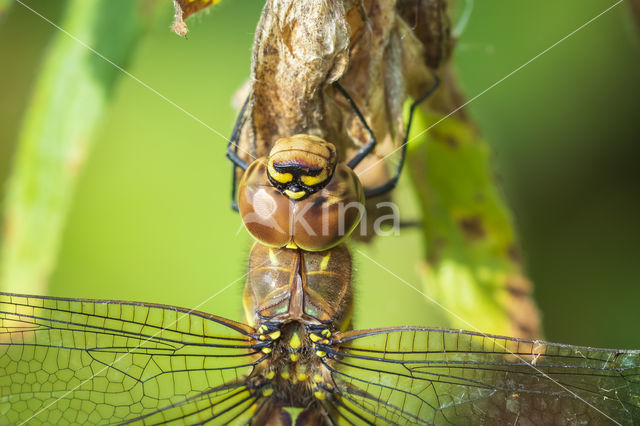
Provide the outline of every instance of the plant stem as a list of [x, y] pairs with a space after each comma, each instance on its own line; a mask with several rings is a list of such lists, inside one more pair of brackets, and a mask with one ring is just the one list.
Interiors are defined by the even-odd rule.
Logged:
[[[77, 180], [92, 146], [92, 136], [113, 95], [120, 72], [69, 35], [60, 31], [55, 37], [43, 63], [42, 71], [37, 79], [32, 98], [27, 108], [19, 136], [13, 170], [9, 178], [5, 203], [2, 255], [0, 262], [0, 290], [39, 294], [46, 292], [49, 277], [55, 266], [62, 233]], [[141, 24], [138, 1], [89, 0], [74, 0], [69, 2], [61, 27], [76, 38], [121, 66], [125, 64], [141, 34]]]

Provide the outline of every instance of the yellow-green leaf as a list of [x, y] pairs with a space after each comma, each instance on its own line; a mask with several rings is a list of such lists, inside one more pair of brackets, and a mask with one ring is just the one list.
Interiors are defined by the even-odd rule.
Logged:
[[[471, 124], [452, 117], [440, 122], [409, 144], [409, 169], [423, 212], [423, 228], [426, 256], [421, 270], [426, 293], [440, 302], [451, 312], [451, 326], [476, 329], [485, 332], [532, 338], [539, 336], [539, 320], [537, 310], [530, 297], [530, 283], [523, 275], [512, 217], [505, 203], [490, 165], [489, 146], [479, 136]], [[425, 116], [418, 113], [414, 135], [442, 119], [440, 115]]]

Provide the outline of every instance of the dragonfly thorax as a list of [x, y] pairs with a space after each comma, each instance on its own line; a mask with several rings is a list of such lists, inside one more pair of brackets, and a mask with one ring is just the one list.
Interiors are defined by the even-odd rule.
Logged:
[[285, 415], [281, 412], [283, 407], [313, 407], [330, 396], [336, 388], [330, 372], [324, 362], [332, 362], [326, 358], [326, 353], [319, 348], [317, 344], [328, 344], [331, 333], [329, 329], [318, 327], [313, 328], [297, 322], [275, 325], [263, 325], [258, 328], [266, 338], [268, 345], [261, 351], [267, 358], [266, 362], [259, 363], [253, 371], [249, 380], [253, 381], [262, 394], [269, 397], [268, 402], [269, 407], [261, 410], [261, 414], [267, 419]]
[[257, 327], [264, 323], [281, 324], [296, 322], [310, 326], [322, 326], [337, 330], [344, 330], [350, 326], [353, 301], [351, 285], [351, 258], [348, 250], [343, 244], [325, 252], [307, 252], [300, 250], [271, 248], [255, 242], [250, 254], [248, 279], [245, 288], [243, 301], [246, 321]]

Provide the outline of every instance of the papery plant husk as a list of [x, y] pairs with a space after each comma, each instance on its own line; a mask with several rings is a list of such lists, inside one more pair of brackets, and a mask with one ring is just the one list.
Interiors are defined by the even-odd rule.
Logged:
[[[240, 142], [240, 155], [247, 161], [266, 155], [277, 138], [299, 133], [307, 133], [322, 137], [336, 145], [343, 161], [349, 158], [351, 151], [364, 145], [369, 140], [364, 128], [346, 101], [330, 84], [339, 80], [362, 111], [378, 140], [376, 155], [381, 158], [398, 147], [403, 136], [403, 106], [407, 96], [418, 97], [434, 84], [433, 71], [449, 58], [452, 45], [445, 1], [387, 0], [325, 0], [321, 1], [267, 0], [257, 27], [254, 42], [247, 117]], [[172, 28], [180, 34], [186, 34], [184, 19], [220, 0], [174, 0], [177, 15]]]
[[[450, 51], [449, 25], [444, 2], [438, 2], [437, 7], [411, 9], [403, 2], [397, 4], [392, 0], [371, 1], [337, 0], [312, 2], [280, 1], [269, 0], [266, 4], [256, 31], [253, 53], [250, 94], [246, 122], [240, 141], [240, 155], [248, 161], [267, 154], [275, 141], [279, 138], [298, 133], [314, 134], [335, 144], [343, 161], [352, 157], [369, 139], [366, 130], [344, 97], [330, 85], [338, 80], [351, 96], [375, 134], [378, 144], [374, 153], [355, 169], [365, 187], [376, 187], [390, 178], [389, 167], [395, 158], [388, 161], [380, 161], [400, 146], [404, 135], [403, 105], [408, 96], [419, 97], [435, 83], [430, 67], [436, 67], [448, 58]], [[388, 212], [374, 207], [380, 202], [391, 198], [387, 194], [367, 201], [367, 228], [356, 229], [354, 237], [367, 241], [373, 236], [372, 227], [377, 217]], [[431, 27], [436, 28], [439, 48], [426, 51], [420, 36], [428, 43], [433, 37]], [[402, 15], [397, 7], [402, 6]]]

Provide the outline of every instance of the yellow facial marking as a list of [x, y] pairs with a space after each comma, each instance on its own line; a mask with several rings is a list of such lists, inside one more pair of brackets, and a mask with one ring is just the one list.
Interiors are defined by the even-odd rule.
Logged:
[[285, 246], [285, 248], [290, 249], [298, 249], [298, 247], [295, 243], [291, 242], [289, 243]]
[[297, 375], [297, 379], [302, 382], [303, 381], [304, 381], [308, 378], [306, 374], [304, 373], [300, 373]]
[[287, 189], [285, 190], [284, 191], [285, 195], [291, 199], [296, 200], [301, 198], [305, 196], [306, 195], [306, 191], [299, 191], [295, 192]]
[[262, 396], [268, 396], [272, 394], [273, 393], [273, 389], [271, 388], [267, 388], [269, 389], [265, 389], [262, 394], [264, 395]]
[[266, 354], [267, 354], [271, 353], [272, 349], [267, 347], [266, 347], [262, 349], [262, 352]]
[[316, 355], [321, 358], [326, 356], [326, 352], [318, 350], [317, 352], [316, 350]]
[[274, 378], [275, 376], [275, 371], [269, 371], [266, 375], [265, 377], [270, 380]]
[[311, 339], [314, 343], [319, 341], [320, 339], [321, 341], [321, 337], [315, 334], [311, 333], [309, 335], [310, 341]]
[[324, 400], [325, 398], [324, 392], [320, 391], [316, 391], [315, 393], [314, 391], [314, 396], [319, 400]]
[[299, 358], [299, 354], [292, 354], [294, 353], [290, 354], [290, 358], [292, 362], [297, 362]]
[[273, 250], [271, 249], [269, 249], [269, 257], [270, 261], [273, 265], [277, 265], [279, 264], [278, 259]]
[[328, 176], [328, 172], [327, 169], [323, 169], [317, 176], [301, 176], [300, 180], [306, 185], [309, 186], [313, 186], [321, 183], [326, 180]]
[[286, 183], [291, 182], [293, 178], [292, 174], [288, 173], [280, 173], [276, 171], [271, 162], [269, 162], [268, 167], [268, 172], [270, 177], [280, 183]]
[[276, 340], [281, 336], [281, 332], [278, 330], [274, 332], [269, 334], [269, 336], [272, 340]]
[[322, 271], [326, 270], [327, 267], [330, 259], [331, 257], [331, 252], [328, 252], [322, 259], [320, 266], [320, 268]]
[[301, 341], [297, 332], [294, 332], [294, 333], [289, 342], [289, 346], [294, 349], [296, 349], [300, 348], [301, 344]]
[[331, 333], [329, 329], [324, 329], [321, 333], [324, 337], [329, 338], [331, 335]]

